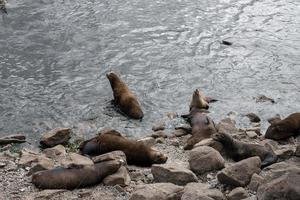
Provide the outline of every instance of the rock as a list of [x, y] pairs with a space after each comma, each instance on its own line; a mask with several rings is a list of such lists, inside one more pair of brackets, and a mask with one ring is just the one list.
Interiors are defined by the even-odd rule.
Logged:
[[147, 138], [143, 138], [137, 141], [140, 142], [141, 142], [145, 145], [151, 147], [155, 145], [156, 144], [156, 140], [152, 137], [145, 137]]
[[169, 182], [178, 185], [185, 185], [190, 182], [197, 182], [197, 178], [195, 174], [190, 170], [182, 166], [182, 164], [174, 163], [167, 163], [169, 164], [156, 165], [158, 164], [152, 165], [151, 169], [154, 179], [155, 182]]
[[61, 161], [61, 166], [65, 168], [68, 168], [72, 166], [93, 166], [94, 164], [94, 162], [90, 159], [89, 158], [76, 153], [71, 153], [67, 155], [66, 158]]
[[260, 143], [266, 147], [266, 148], [275, 152], [276, 149], [278, 149], [278, 143], [276, 141], [269, 139], [264, 139], [264, 140], [260, 142]]
[[300, 189], [299, 185], [300, 181], [300, 173], [294, 172], [290, 172], [288, 173], [283, 175], [277, 178], [276, 178], [269, 182], [261, 185], [258, 189], [257, 194], [258, 200], [272, 200], [276, 199], [285, 200], [296, 200], [300, 199]]
[[295, 149], [294, 147], [289, 145], [284, 145], [286, 146], [281, 146], [279, 149], [275, 150], [275, 154], [277, 155], [279, 159], [287, 159], [294, 155]]
[[249, 196], [247, 192], [244, 188], [240, 187], [238, 187], [234, 189], [227, 195], [228, 199], [229, 200], [239, 200], [247, 198]]
[[0, 145], [4, 145], [14, 143], [22, 143], [26, 142], [26, 137], [23, 135], [8, 135], [10, 136], [5, 136], [0, 138]]
[[127, 186], [129, 185], [131, 181], [127, 168], [125, 166], [121, 166], [118, 171], [114, 174], [107, 176], [103, 181], [104, 185], [115, 186], [113, 185]]
[[257, 200], [257, 197], [256, 196], [252, 196], [244, 199], [242, 200]]
[[178, 128], [171, 134], [174, 135], [177, 137], [181, 137], [186, 135], [191, 134], [191, 130], [187, 130], [183, 128], [179, 128], [181, 127]]
[[189, 161], [190, 167], [192, 171], [198, 174], [203, 174], [203, 173], [224, 168], [224, 160], [220, 153], [211, 147], [205, 146], [201, 146], [191, 150], [191, 151], [189, 155]]
[[166, 113], [166, 116], [170, 119], [174, 119], [178, 117], [178, 114], [175, 112], [170, 112]]
[[261, 162], [260, 158], [258, 156], [245, 159], [236, 163], [231, 166], [227, 167], [218, 173], [217, 176], [218, 181], [223, 184], [235, 186], [239, 187], [240, 186], [245, 186], [249, 183], [251, 178], [254, 173], [258, 173], [260, 172]]
[[257, 95], [259, 96], [255, 97], [255, 99], [257, 103], [268, 102], [268, 101], [272, 103], [275, 103], [275, 100], [271, 98], [264, 95]]
[[207, 138], [209, 139], [205, 139], [194, 145], [194, 149], [195, 148], [202, 146], [208, 146], [213, 148], [219, 152], [222, 152], [223, 148], [223, 146], [220, 142], [216, 141], [211, 138]]
[[113, 152], [106, 153], [92, 158], [93, 162], [95, 163], [107, 161], [112, 160], [122, 160], [124, 161], [124, 165], [126, 165], [127, 161], [126, 160], [126, 156], [124, 152], [120, 151], [111, 151]]
[[257, 123], [261, 121], [261, 119], [254, 113], [249, 113], [245, 115], [245, 116], [249, 118], [250, 122]]
[[69, 140], [71, 136], [70, 137], [71, 130], [68, 128], [56, 128], [52, 130], [46, 133], [45, 132], [41, 138], [41, 142], [40, 140], [41, 145], [43, 145], [47, 147], [53, 147], [60, 144], [65, 144]]
[[0, 168], [2, 168], [6, 166], [7, 164], [3, 162], [0, 162]]
[[29, 171], [27, 175], [29, 176], [35, 173], [36, 172], [40, 171], [53, 169], [55, 166], [53, 165], [55, 164], [44, 159], [42, 159], [37, 162], [39, 163], [33, 164], [33, 165]]
[[152, 129], [154, 131], [161, 131], [165, 129], [166, 123], [163, 121], [162, 121], [158, 123], [153, 126]]
[[170, 140], [170, 144], [176, 147], [179, 147], [180, 145], [180, 143], [178, 139], [177, 138], [173, 138], [175, 139]]
[[257, 135], [255, 131], [246, 131], [247, 136], [252, 139], [257, 138], [258, 135]]
[[262, 177], [255, 173], [255, 174], [252, 175], [250, 182], [248, 186], [248, 188], [252, 191], [256, 192], [257, 190], [257, 189], [264, 180], [263, 177]]
[[178, 186], [171, 183], [154, 183], [156, 184], [152, 184], [142, 185], [138, 186], [135, 192], [134, 191], [132, 195], [129, 200], [180, 200], [183, 193], [183, 189], [185, 189], [181, 186]]
[[54, 189], [56, 190], [43, 190], [39, 192], [37, 192], [31, 193], [25, 196], [24, 199], [27, 200], [31, 200], [35, 199], [33, 200], [49, 199], [57, 199], [54, 197], [56, 197], [60, 194], [65, 193], [63, 192], [67, 192], [67, 190], [58, 190]]
[[296, 148], [295, 155], [296, 156], [300, 157], [300, 144], [298, 144]]
[[161, 144], [165, 143], [164, 142], [164, 139], [162, 138], [157, 138], [156, 141], [156, 143]]
[[168, 137], [164, 131], [157, 131], [155, 132], [150, 136], [156, 139], [157, 138], [167, 138]]
[[65, 147], [61, 145], [57, 145], [57, 146], [50, 148], [44, 149], [43, 152], [46, 156], [47, 157], [53, 159], [57, 159], [62, 156], [65, 156], [66, 155], [66, 151]]
[[253, 131], [258, 135], [262, 135], [261, 132], [261, 131], [260, 127], [252, 127], [250, 128], [246, 128], [246, 130], [244, 131], [248, 132]]
[[34, 163], [43, 163], [44, 166], [50, 166], [54, 164], [53, 161], [46, 157], [46, 156], [36, 152], [26, 149], [22, 149], [21, 154], [21, 156], [18, 164], [22, 166], [23, 167], [32, 167], [30, 166]]
[[239, 132], [238, 128], [236, 128], [235, 123], [235, 121], [229, 118], [226, 118], [222, 120], [217, 124], [217, 128], [218, 132], [222, 132], [227, 133], [231, 135], [235, 134], [235, 133]]
[[184, 189], [183, 194], [181, 200], [224, 200], [226, 199], [224, 195], [217, 189], [210, 189], [210, 186], [206, 184], [200, 183], [188, 183]]

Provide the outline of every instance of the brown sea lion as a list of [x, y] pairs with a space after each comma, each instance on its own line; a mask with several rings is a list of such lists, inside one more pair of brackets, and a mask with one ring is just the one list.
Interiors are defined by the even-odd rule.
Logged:
[[209, 104], [210, 102], [214, 102], [218, 100], [215, 99], [210, 97], [203, 96], [205, 95], [198, 89], [197, 89], [193, 92], [192, 99], [190, 105], [190, 110], [194, 108], [201, 109], [207, 109], [209, 108]]
[[136, 96], [129, 89], [125, 82], [120, 79], [116, 73], [112, 72], [111, 72], [107, 74], [106, 75], [110, 82], [113, 92], [114, 99], [114, 103], [119, 107], [121, 111], [131, 118], [136, 119], [142, 119], [144, 115]]
[[44, 189], [67, 189], [71, 190], [72, 189], [81, 188], [94, 185], [99, 183], [107, 176], [115, 173], [122, 166], [122, 162], [118, 160], [113, 160], [97, 163], [93, 166], [74, 166], [70, 168], [63, 168], [61, 167], [49, 170], [41, 171], [33, 174], [32, 178], [32, 182], [37, 188]]
[[235, 161], [239, 161], [250, 157], [259, 156], [262, 162], [261, 166], [264, 167], [274, 163], [278, 160], [276, 155], [271, 149], [269, 150], [264, 146], [259, 144], [249, 143], [242, 142], [235, 139], [227, 133], [218, 132], [212, 136], [213, 139], [221, 143], [227, 155]]
[[95, 156], [99, 155], [113, 151], [119, 150], [124, 152], [127, 158], [127, 162], [129, 165], [146, 166], [150, 166], [153, 164], [161, 164], [166, 162], [168, 158], [163, 154], [145, 145], [141, 142], [133, 141], [135, 140], [130, 140], [124, 137], [116, 131], [112, 131], [110, 132], [106, 132], [98, 136], [84, 142], [79, 147], [81, 154], [86, 155]]
[[290, 115], [286, 118], [282, 120], [278, 119], [271, 121], [271, 125], [268, 128], [265, 134], [265, 138], [277, 140], [286, 139], [292, 136], [300, 134], [300, 113], [298, 112], [299, 113], [294, 113]]

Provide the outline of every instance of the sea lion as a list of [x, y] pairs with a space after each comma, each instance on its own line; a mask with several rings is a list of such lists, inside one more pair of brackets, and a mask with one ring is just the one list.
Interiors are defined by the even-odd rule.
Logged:
[[265, 134], [265, 138], [277, 140], [286, 139], [292, 136], [300, 134], [300, 113], [298, 112], [299, 113], [294, 113], [290, 115], [286, 118], [282, 120], [278, 119], [271, 121], [271, 125], [268, 128]]
[[7, 13], [6, 4], [6, 0], [0, 0], [0, 10], [6, 14], [9, 14]]
[[209, 103], [217, 101], [216, 99], [210, 97], [206, 97], [199, 89], [197, 89], [193, 92], [192, 99], [190, 105], [190, 111], [192, 108], [203, 109], [208, 109], [209, 107]]
[[129, 89], [125, 82], [120, 79], [116, 73], [112, 72], [111, 72], [107, 74], [106, 75], [108, 79], [109, 79], [112, 90], [113, 90], [114, 102], [120, 109], [121, 111], [131, 118], [136, 119], [142, 119], [144, 115], [136, 96]]
[[145, 145], [141, 142], [133, 141], [135, 140], [130, 140], [124, 137], [116, 131], [109, 132], [102, 133], [102, 134], [84, 142], [79, 147], [81, 154], [86, 155], [95, 156], [99, 155], [113, 151], [119, 150], [124, 152], [126, 156], [128, 165], [146, 166], [144, 167], [150, 166], [153, 164], [161, 164], [166, 162], [168, 158], [163, 154]]
[[239, 161], [250, 157], [259, 156], [262, 162], [261, 166], [264, 167], [274, 163], [278, 160], [276, 154], [270, 149], [269, 151], [265, 146], [258, 144], [251, 143], [247, 143], [240, 141], [239, 141], [233, 138], [229, 134], [221, 132], [218, 132], [212, 136], [213, 139], [221, 143], [222, 144], [226, 154], [235, 161]]
[[32, 182], [37, 188], [44, 189], [67, 189], [71, 190], [72, 189], [81, 188], [94, 185], [101, 182], [106, 176], [113, 174], [122, 166], [122, 162], [118, 160], [110, 160], [112, 161], [107, 161], [94, 164], [94, 166], [73, 166], [69, 168], [63, 168], [61, 167], [49, 170], [41, 171], [35, 173], [32, 177]]

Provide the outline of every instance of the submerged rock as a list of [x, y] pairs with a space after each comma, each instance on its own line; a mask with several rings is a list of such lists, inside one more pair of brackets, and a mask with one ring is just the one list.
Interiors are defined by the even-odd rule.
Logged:
[[71, 129], [67, 128], [56, 128], [48, 132], [43, 134], [40, 141], [41, 145], [43, 145], [47, 147], [53, 147], [60, 144], [65, 144], [70, 138]]

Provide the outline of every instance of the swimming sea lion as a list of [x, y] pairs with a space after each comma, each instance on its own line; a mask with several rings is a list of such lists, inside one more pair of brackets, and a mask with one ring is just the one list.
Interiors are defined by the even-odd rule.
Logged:
[[114, 99], [114, 103], [118, 106], [119, 106], [120, 110], [126, 114], [128, 116], [134, 119], [142, 119], [144, 115], [136, 96], [129, 89], [125, 82], [120, 79], [116, 73], [112, 72], [111, 72], [106, 75], [110, 82], [113, 92]]
[[32, 177], [32, 182], [37, 188], [44, 189], [67, 189], [71, 190], [72, 189], [81, 188], [94, 185], [101, 182], [106, 176], [113, 174], [122, 166], [122, 162], [118, 160], [110, 160], [112, 161], [107, 161], [94, 164], [94, 166], [74, 166], [70, 168], [63, 168], [61, 167], [49, 170], [41, 171], [35, 173]]
[[265, 138], [277, 140], [286, 139], [292, 136], [300, 134], [300, 113], [293, 113], [286, 118], [282, 120], [278, 119], [271, 121], [271, 125], [268, 128], [265, 135]]
[[242, 142], [235, 139], [227, 133], [218, 132], [212, 136], [213, 139], [221, 143], [227, 155], [235, 161], [239, 161], [250, 157], [259, 156], [262, 162], [261, 166], [264, 167], [274, 163], [278, 160], [276, 155], [271, 149], [269, 150], [264, 146], [259, 144], [249, 143]]
[[161, 164], [166, 162], [168, 158], [163, 154], [145, 145], [141, 142], [133, 141], [135, 140], [130, 140], [124, 137], [116, 131], [106, 132], [98, 136], [84, 142], [79, 147], [81, 154], [86, 155], [95, 156], [99, 155], [113, 151], [119, 150], [124, 152], [127, 159], [127, 163], [130, 165], [145, 166], [150, 166], [153, 164]]

